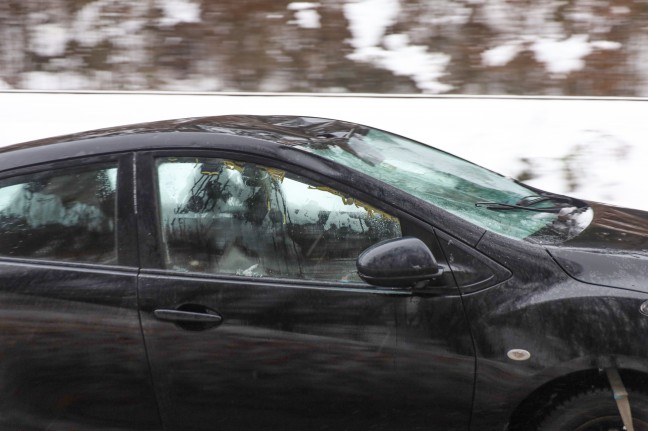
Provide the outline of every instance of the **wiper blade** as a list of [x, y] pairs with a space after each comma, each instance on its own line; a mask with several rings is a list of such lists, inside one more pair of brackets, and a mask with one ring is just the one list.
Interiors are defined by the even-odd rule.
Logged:
[[490, 210], [513, 210], [517, 209], [531, 211], [535, 212], [552, 213], [558, 213], [566, 207], [549, 207], [541, 208], [531, 207], [520, 205], [514, 204], [510, 204], [498, 202], [476, 202], [474, 206], [481, 207], [485, 207]]
[[[499, 202], [476, 202], [474, 206], [481, 207], [485, 207], [490, 210], [522, 210], [546, 213], [559, 213], [566, 208], [573, 207], [574, 200], [568, 197], [557, 195], [547, 194], [549, 195], [535, 195], [524, 197], [514, 204], [511, 204]], [[568, 204], [562, 206], [540, 207], [533, 207], [531, 206], [547, 201], [554, 201], [559, 203]]]
[[533, 195], [524, 197], [520, 201], [516, 202], [516, 205], [527, 206], [533, 205], [541, 202], [548, 201], [552, 201], [567, 204], [575, 206], [577, 201], [573, 198], [566, 196], [559, 195], [547, 193], [542, 195]]

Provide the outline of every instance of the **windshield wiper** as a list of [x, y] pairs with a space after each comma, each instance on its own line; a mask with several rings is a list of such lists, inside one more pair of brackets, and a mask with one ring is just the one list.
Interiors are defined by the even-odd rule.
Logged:
[[[572, 198], [556, 195], [545, 195], [543, 196], [533, 195], [522, 198], [514, 204], [503, 203], [501, 202], [476, 202], [474, 206], [481, 207], [485, 207], [490, 210], [522, 210], [547, 213], [560, 213], [563, 209], [575, 206]], [[542, 207], [535, 207], [531, 206], [547, 201], [553, 201], [567, 205], [560, 206]]]

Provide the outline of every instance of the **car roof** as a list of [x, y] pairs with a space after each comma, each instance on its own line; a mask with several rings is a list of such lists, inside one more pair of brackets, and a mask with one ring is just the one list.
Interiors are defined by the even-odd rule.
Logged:
[[222, 116], [200, 117], [168, 120], [127, 125], [88, 131], [36, 140], [0, 148], [0, 154], [25, 149], [90, 139], [138, 135], [143, 134], [177, 132], [196, 132], [251, 137], [290, 146], [302, 144], [312, 140], [340, 136], [363, 126], [348, 122], [331, 119], [301, 116], [226, 115]]
[[256, 152], [268, 155], [276, 154], [282, 148], [289, 147], [293, 148], [311, 142], [341, 138], [367, 126], [331, 119], [301, 116], [278, 116], [228, 115], [178, 119], [128, 125], [89, 131], [31, 141], [0, 148], [0, 172], [12, 169], [73, 158], [140, 150], [167, 148], [215, 148], [237, 150], [252, 149]]

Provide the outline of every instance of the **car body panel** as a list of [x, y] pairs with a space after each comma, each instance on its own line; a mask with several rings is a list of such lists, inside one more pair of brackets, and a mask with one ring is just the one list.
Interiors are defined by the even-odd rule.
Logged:
[[[480, 243], [478, 249], [512, 270], [512, 278], [501, 284], [473, 294], [466, 294], [463, 298], [475, 343], [477, 358], [477, 378], [473, 429], [504, 429], [505, 422], [524, 399], [537, 389], [557, 378], [585, 370], [595, 370], [614, 367], [648, 373], [648, 363], [639, 359], [648, 356], [648, 350], [642, 340], [648, 332], [648, 318], [639, 312], [640, 305], [648, 299], [647, 294], [579, 282], [560, 270], [559, 266], [544, 249], [521, 241], [514, 242], [494, 234], [487, 233]], [[513, 349], [525, 349], [531, 356], [527, 361], [511, 361], [506, 354]], [[534, 418], [529, 416], [530, 427]]]
[[39, 430], [66, 430], [73, 429], [96, 430], [146, 430], [159, 429], [159, 418], [142, 339], [137, 309], [137, 270], [84, 268], [64, 266], [57, 263], [39, 264], [17, 260], [10, 262], [4, 258], [0, 265], [0, 309], [2, 354], [0, 358], [0, 379], [3, 396], [0, 406], [0, 426], [4, 429]]
[[[321, 429], [391, 429], [398, 427], [411, 429], [467, 430], [473, 390], [474, 358], [460, 298], [413, 298], [409, 294], [343, 287], [313, 286], [309, 288], [278, 281], [272, 283], [207, 277], [196, 278], [143, 272], [140, 283], [142, 323], [166, 430], [248, 429], [273, 428], [297, 430], [309, 427]], [[216, 328], [197, 331], [187, 330], [173, 323], [155, 320], [154, 309], [175, 309], [184, 304], [200, 304], [222, 315], [223, 323]]]
[[[180, 273], [160, 270], [159, 226], [156, 217], [141, 218], [140, 231], [148, 240], [142, 247], [143, 268], [140, 278], [141, 319], [162, 412], [167, 430], [208, 429], [217, 423], [223, 429], [257, 429], [265, 426], [286, 429], [320, 428], [325, 429], [391, 429], [398, 427], [413, 429], [466, 430], [469, 425], [474, 383], [474, 353], [460, 295], [432, 228], [394, 208], [385, 208], [380, 197], [368, 195], [359, 180], [354, 183], [357, 190], [328, 179], [327, 184], [401, 218], [403, 234], [420, 237], [439, 258], [439, 264], [444, 270], [444, 294], [435, 297], [415, 295], [410, 289], [378, 288], [358, 283], [344, 283]], [[150, 197], [154, 192], [153, 157], [205, 156], [248, 161], [262, 161], [271, 167], [290, 168], [291, 152], [283, 160], [263, 158], [249, 151], [245, 154], [220, 151], [161, 150], [141, 154], [138, 175], [138, 195], [141, 199], [140, 210], [147, 214], [157, 214]], [[189, 304], [207, 308], [223, 317], [218, 327], [198, 331], [154, 318], [155, 309], [178, 310]], [[297, 173], [314, 180], [327, 179], [314, 169], [305, 169], [303, 163]]]
[[[91, 156], [125, 157], [123, 184], [130, 185], [120, 192], [120, 268], [0, 258], [0, 320], [8, 329], [3, 338], [8, 350], [0, 358], [4, 388], [16, 396], [0, 404], [13, 423], [40, 430], [48, 420], [53, 429], [108, 427], [110, 412], [132, 416], [135, 426], [113, 421], [113, 428], [160, 429], [157, 407], [167, 430], [214, 428], [255, 429], [269, 424], [288, 429], [325, 426], [343, 429], [378, 428], [505, 430], [514, 416], [533, 411], [515, 429], [531, 429], [548, 407], [534, 395], [562, 378], [611, 367], [648, 376], [646, 337], [648, 318], [638, 310], [648, 299], [645, 284], [648, 229], [644, 212], [589, 203], [595, 214], [590, 227], [562, 244], [516, 240], [492, 233], [376, 179], [299, 149], [299, 143], [318, 138], [336, 139], [353, 128], [351, 123], [305, 117], [257, 117], [233, 116], [169, 121], [116, 128], [48, 139], [0, 149], [0, 175], [47, 169], [57, 163], [79, 164]], [[443, 270], [447, 289], [420, 291], [353, 285], [162, 271], [151, 160], [155, 154], [195, 155], [241, 158], [292, 171], [397, 214], [419, 229], [413, 236], [424, 238]], [[199, 331], [155, 318], [155, 310], [174, 310], [184, 304], [205, 306], [224, 318], [219, 326]], [[52, 395], [27, 396], [38, 380]], [[514, 361], [507, 354], [518, 348], [531, 353], [526, 360]], [[108, 375], [115, 378], [94, 392], [89, 383]], [[106, 405], [84, 408], [81, 397], [104, 400]]]
[[588, 228], [577, 237], [558, 246], [549, 248], [550, 253], [567, 273], [585, 283], [636, 290], [648, 293], [648, 213], [643, 211], [616, 207], [602, 204], [591, 203], [594, 213], [593, 221]]
[[613, 254], [609, 252], [605, 253], [589, 250], [555, 248], [550, 250], [551, 254], [566, 272], [576, 279], [589, 284], [622, 288], [640, 291], [648, 293], [648, 255], [631, 253]]

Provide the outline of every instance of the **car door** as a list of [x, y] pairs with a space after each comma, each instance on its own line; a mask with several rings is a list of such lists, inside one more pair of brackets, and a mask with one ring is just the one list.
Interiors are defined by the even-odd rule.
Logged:
[[[314, 173], [273, 161], [234, 153], [176, 151], [138, 154], [138, 198], [143, 266], [139, 279], [141, 321], [164, 425], [167, 431], [221, 429], [418, 429], [463, 430], [468, 429], [474, 379], [474, 358], [472, 344], [456, 286], [432, 230], [395, 209], [340, 184], [318, 181]], [[434, 294], [414, 294], [408, 289], [380, 288], [365, 284], [356, 276], [355, 261], [358, 254], [378, 241], [413, 235], [426, 243], [446, 271]]]
[[4, 172], [0, 178], [0, 389], [0, 428], [10, 430], [140, 430], [159, 429], [160, 425], [137, 313], [137, 260], [132, 192], [132, 156], [122, 155], [79, 159]]

